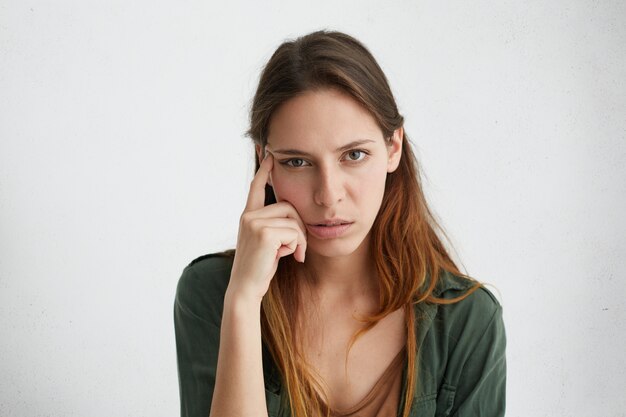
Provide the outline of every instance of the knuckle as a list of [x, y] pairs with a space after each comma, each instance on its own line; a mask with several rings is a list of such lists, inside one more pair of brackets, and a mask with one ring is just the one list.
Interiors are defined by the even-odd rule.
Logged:
[[291, 210], [293, 207], [291, 204], [286, 201], [282, 201], [275, 203], [282, 208], [291, 211]]
[[261, 227], [258, 231], [258, 236], [262, 243], [268, 243], [272, 241], [273, 235], [272, 231], [270, 227]]
[[286, 211], [288, 212], [290, 217], [297, 220], [301, 219], [297, 211], [294, 206], [290, 203], [285, 201], [280, 201], [282, 202], [276, 203], [278, 204]]
[[249, 212], [243, 212], [240, 217], [240, 223], [241, 225], [246, 224], [250, 222], [250, 216]]
[[262, 228], [261, 226], [263, 222], [262, 219], [256, 218], [250, 218], [247, 223], [248, 227], [252, 230], [261, 230]]

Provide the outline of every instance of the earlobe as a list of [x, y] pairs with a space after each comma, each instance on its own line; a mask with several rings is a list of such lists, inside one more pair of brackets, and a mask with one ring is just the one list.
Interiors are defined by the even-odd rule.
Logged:
[[387, 169], [388, 173], [394, 172], [398, 168], [402, 154], [402, 146], [404, 138], [404, 131], [402, 126], [394, 131], [389, 143], [388, 148], [388, 156], [389, 156]]

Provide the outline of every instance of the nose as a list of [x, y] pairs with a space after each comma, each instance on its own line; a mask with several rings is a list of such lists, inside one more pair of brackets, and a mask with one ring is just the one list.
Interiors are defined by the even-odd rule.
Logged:
[[316, 204], [326, 207], [331, 207], [343, 200], [345, 196], [345, 189], [343, 183], [343, 179], [340, 173], [330, 168], [320, 168], [318, 175], [319, 175], [315, 192], [314, 199]]

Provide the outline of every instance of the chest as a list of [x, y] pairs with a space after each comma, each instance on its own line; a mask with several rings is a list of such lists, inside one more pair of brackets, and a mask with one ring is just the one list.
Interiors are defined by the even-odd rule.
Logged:
[[327, 315], [311, 322], [316, 324], [307, 329], [303, 352], [308, 363], [318, 375], [327, 391], [329, 405], [333, 408], [343, 410], [351, 408], [369, 394], [372, 389], [390, 367], [406, 343], [406, 332], [404, 312], [402, 309], [392, 313], [377, 323], [372, 329], [361, 335], [347, 352], [352, 336], [364, 325], [350, 314], [341, 314]]

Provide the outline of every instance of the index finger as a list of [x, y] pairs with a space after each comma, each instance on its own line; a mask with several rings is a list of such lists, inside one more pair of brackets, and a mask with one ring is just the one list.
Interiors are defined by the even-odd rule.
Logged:
[[265, 197], [265, 186], [268, 181], [270, 173], [273, 167], [273, 156], [270, 152], [266, 151], [266, 156], [261, 163], [259, 168], [250, 185], [250, 189], [245, 209], [245, 211], [257, 210], [264, 207]]

